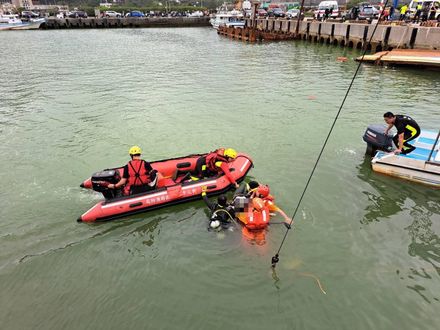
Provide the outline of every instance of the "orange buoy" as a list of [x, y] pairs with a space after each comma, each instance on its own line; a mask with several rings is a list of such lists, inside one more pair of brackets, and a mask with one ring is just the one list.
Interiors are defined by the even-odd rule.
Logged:
[[345, 62], [349, 59], [346, 57], [337, 57], [337, 61], [340, 62]]

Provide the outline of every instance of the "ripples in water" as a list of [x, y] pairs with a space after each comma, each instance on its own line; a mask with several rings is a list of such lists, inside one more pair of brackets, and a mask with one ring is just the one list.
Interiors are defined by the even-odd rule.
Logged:
[[[440, 124], [437, 92], [440, 80], [434, 73], [363, 66], [350, 94], [297, 218], [295, 230], [288, 237], [275, 275], [269, 269], [270, 260], [284, 233], [284, 226], [270, 226], [263, 244], [243, 236], [240, 229], [218, 233], [208, 231], [203, 202], [196, 202], [160, 210], [114, 222], [95, 225], [76, 224], [77, 216], [97, 202], [99, 195], [79, 190], [78, 184], [96, 170], [124, 164], [128, 147], [139, 143], [150, 160], [211, 150], [221, 145], [230, 145], [251, 154], [255, 162], [251, 176], [270, 185], [279, 205], [288, 213], [292, 213], [357, 64], [336, 62], [336, 56], [356, 57], [356, 51], [300, 42], [246, 44], [219, 37], [210, 29], [117, 30], [41, 31], [3, 35], [10, 48], [1, 48], [3, 78], [0, 82], [4, 100], [0, 105], [0, 160], [2, 185], [11, 189], [0, 191], [2, 206], [0, 266], [2, 274], [2, 295], [15, 310], [0, 309], [0, 318], [6, 319], [5, 327], [25, 328], [37, 324], [67, 328], [85, 324], [92, 328], [131, 327], [148, 324], [152, 327], [221, 328], [230, 327], [269, 328], [276, 324], [281, 328], [377, 328], [377, 323], [386, 328], [433, 328], [437, 323], [440, 253], [438, 234], [439, 206], [434, 191], [374, 174], [363, 155], [365, 147], [360, 137], [369, 123], [380, 122], [384, 110], [410, 113], [425, 127], [434, 128]], [[323, 294], [315, 279], [319, 279], [327, 295]], [[25, 42], [28, 52], [20, 51]]]

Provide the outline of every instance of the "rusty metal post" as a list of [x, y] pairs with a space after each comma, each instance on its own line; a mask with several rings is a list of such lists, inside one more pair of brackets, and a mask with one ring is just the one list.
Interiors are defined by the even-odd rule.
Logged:
[[302, 0], [300, 10], [299, 16], [297, 18], [297, 23], [295, 31], [295, 40], [298, 36], [299, 30], [299, 26], [301, 18], [304, 12], [304, 4], [305, 0]]

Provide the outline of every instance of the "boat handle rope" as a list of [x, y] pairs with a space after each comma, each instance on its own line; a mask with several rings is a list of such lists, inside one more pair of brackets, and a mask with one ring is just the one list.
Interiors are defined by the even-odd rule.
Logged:
[[372, 39], [376, 31], [383, 14], [384, 9], [386, 8], [389, 0], [386, 0], [384, 4], [383, 9], [380, 14], [374, 28], [369, 40], [365, 45], [362, 56], [357, 67], [350, 84], [347, 90], [337, 113], [335, 117], [325, 140], [320, 151], [300, 197], [290, 221], [290, 225], [286, 230], [283, 237], [279, 247], [275, 255], [271, 259], [271, 265], [273, 269], [279, 261], [280, 253], [289, 232], [294, 226], [291, 226], [307, 190], [319, 162], [338, 119], [347, 98], [362, 64], [367, 51], [367, 46], [371, 44]]

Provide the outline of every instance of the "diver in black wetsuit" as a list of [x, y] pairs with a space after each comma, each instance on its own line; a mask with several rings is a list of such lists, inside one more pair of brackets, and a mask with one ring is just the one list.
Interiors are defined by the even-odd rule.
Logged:
[[220, 195], [217, 199], [217, 203], [211, 202], [208, 198], [206, 194], [206, 187], [202, 187], [202, 197], [206, 204], [210, 210], [210, 228], [217, 229], [221, 226], [223, 228], [228, 228], [230, 224], [234, 221], [235, 215], [234, 206], [227, 203], [227, 199], [225, 195]]
[[394, 152], [397, 154], [408, 154], [417, 148], [408, 143], [409, 141], [413, 140], [419, 136], [421, 131], [419, 126], [415, 120], [408, 116], [402, 115], [395, 115], [390, 112], [384, 113], [384, 119], [388, 126], [385, 132], [386, 136], [390, 130], [394, 125], [397, 130], [397, 134], [393, 138], [394, 143], [397, 148]]

